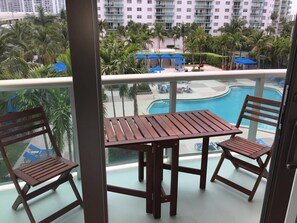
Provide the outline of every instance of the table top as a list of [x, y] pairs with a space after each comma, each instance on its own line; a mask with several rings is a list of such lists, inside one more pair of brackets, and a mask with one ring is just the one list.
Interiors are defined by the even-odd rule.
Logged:
[[149, 143], [158, 141], [162, 141], [184, 139], [208, 137], [242, 133], [239, 129], [225, 121], [210, 111], [206, 110], [199, 110], [201, 111], [179, 112], [162, 114], [133, 116], [126, 117], [106, 118], [104, 119], [105, 133], [105, 147], [134, 144], [138, 144]]

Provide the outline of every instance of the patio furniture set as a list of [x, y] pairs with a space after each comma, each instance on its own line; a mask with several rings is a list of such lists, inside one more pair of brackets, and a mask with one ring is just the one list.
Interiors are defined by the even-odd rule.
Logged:
[[[137, 151], [139, 155], [138, 181], [144, 181], [144, 167], [146, 167], [146, 187], [145, 191], [111, 185], [107, 185], [107, 191], [125, 194], [146, 199], [146, 213], [152, 213], [155, 219], [161, 218], [161, 203], [170, 202], [170, 216], [177, 215], [178, 185], [178, 172], [200, 175], [200, 189], [206, 189], [206, 181], [209, 138], [216, 136], [231, 135], [230, 139], [218, 144], [223, 150], [221, 159], [210, 181], [218, 180], [248, 195], [251, 201], [262, 177], [268, 177], [266, 168], [271, 155], [271, 147], [253, 142], [236, 135], [242, 132], [239, 128], [242, 119], [247, 119], [273, 126], [277, 125], [280, 102], [249, 96], [247, 96], [237, 123], [234, 127], [210, 111], [206, 110], [152, 115], [143, 115], [126, 117], [104, 118], [105, 136], [105, 147], [114, 147]], [[69, 181], [77, 200], [46, 218], [41, 222], [50, 222], [83, 203], [72, 179], [71, 170], [78, 166], [70, 161], [63, 159], [53, 139], [51, 131], [42, 108], [37, 108], [0, 117], [0, 150], [13, 182], [19, 195], [12, 207], [16, 209], [22, 203], [31, 222], [35, 222], [27, 201], [51, 189], [56, 190], [59, 185]], [[48, 134], [56, 155], [44, 157], [40, 160], [28, 164], [17, 169], [13, 169], [6, 155], [6, 146], [44, 133]], [[201, 169], [195, 169], [179, 165], [179, 140], [202, 138]], [[255, 185], [251, 191], [224, 178], [218, 174], [224, 159], [230, 160], [236, 168], [240, 167], [258, 175]], [[171, 170], [170, 191], [167, 195], [162, 187], [163, 169]], [[163, 163], [163, 150], [171, 147], [172, 152], [171, 163]], [[57, 176], [61, 176], [54, 181], [35, 191], [28, 193], [31, 188]], [[257, 161], [258, 166], [253, 165], [237, 156], [232, 156], [231, 151]], [[25, 186], [21, 189], [18, 179], [25, 181]], [[266, 159], [262, 160], [265, 155]]]

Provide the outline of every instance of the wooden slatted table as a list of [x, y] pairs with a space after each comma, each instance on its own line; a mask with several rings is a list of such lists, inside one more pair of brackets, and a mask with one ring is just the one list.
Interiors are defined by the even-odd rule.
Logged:
[[[143, 171], [144, 167], [143, 156], [144, 151], [147, 154], [146, 167], [147, 180], [145, 192], [108, 185], [108, 190], [140, 197], [146, 198], [147, 206], [147, 213], [153, 213], [155, 218], [161, 218], [161, 203], [166, 202], [170, 202], [170, 215], [176, 215], [177, 197], [178, 171], [200, 175], [200, 188], [205, 189], [206, 182], [207, 164], [209, 138], [216, 136], [229, 135], [241, 133], [241, 131], [234, 126], [228, 123], [208, 110], [203, 111], [181, 112], [153, 115], [146, 115], [130, 117], [112, 118], [107, 118], [104, 120], [105, 130], [105, 147], [111, 147], [115, 146], [139, 151], [141, 155], [139, 165], [140, 181], [143, 177]], [[196, 169], [178, 166], [179, 140], [190, 139], [193, 138], [203, 138], [201, 169]], [[170, 195], [164, 195], [161, 184], [163, 168], [167, 169], [171, 169]], [[172, 147], [172, 156], [171, 165], [163, 164], [163, 149]]]
[[[105, 147], [117, 147], [131, 150], [135, 150], [141, 153], [143, 158], [143, 153], [146, 152], [146, 191], [142, 191], [109, 185], [107, 187], [108, 191], [126, 194], [147, 199], [146, 200], [146, 209], [147, 213], [153, 213], [155, 218], [161, 218], [161, 203], [170, 202], [170, 216], [176, 215], [177, 203], [178, 165], [178, 155], [179, 153], [178, 138], [174, 132], [169, 128], [165, 128], [156, 121], [153, 116], [142, 116], [111, 118], [104, 118], [105, 134]], [[162, 179], [162, 173], [163, 153], [163, 148], [172, 148], [172, 159], [174, 160], [172, 163], [171, 173], [170, 194], [166, 195], [161, 185]], [[142, 168], [142, 175], [140, 178], [141, 182], [143, 178], [143, 164], [139, 166]]]

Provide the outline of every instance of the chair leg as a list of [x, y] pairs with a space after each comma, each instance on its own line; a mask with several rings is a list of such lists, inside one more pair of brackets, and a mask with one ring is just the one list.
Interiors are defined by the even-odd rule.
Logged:
[[[58, 179], [67, 178], [69, 176], [70, 172], [66, 172], [68, 173], [64, 173], [60, 175]], [[57, 185], [55, 188], [54, 186], [52, 190], [55, 191], [56, 191], [56, 190], [60, 185], [61, 184]]]
[[[257, 164], [258, 163], [260, 167], [264, 165], [264, 164], [261, 158], [258, 158], [257, 160]], [[267, 179], [268, 177], [268, 172], [266, 168], [262, 171], [264, 171], [263, 176], [263, 177]]]
[[144, 152], [138, 152], [138, 178], [139, 182], [142, 182], [144, 178]]
[[[22, 203], [23, 203], [23, 199], [21, 195], [19, 194], [12, 206], [13, 209], [16, 210], [17, 210], [18, 206]], [[24, 195], [26, 195], [28, 192], [30, 188], [30, 185], [28, 184], [24, 184], [26, 185], [22, 188], [21, 193]]]
[[217, 166], [215, 170], [211, 179], [211, 182], [215, 182], [214, 181], [218, 173], [225, 158], [225, 154], [226, 153], [222, 152], [221, 157]]
[[79, 202], [81, 207], [83, 208], [83, 202], [81, 197], [75, 184], [73, 180], [73, 177], [70, 173], [69, 176], [69, 182], [73, 190], [76, 197]]

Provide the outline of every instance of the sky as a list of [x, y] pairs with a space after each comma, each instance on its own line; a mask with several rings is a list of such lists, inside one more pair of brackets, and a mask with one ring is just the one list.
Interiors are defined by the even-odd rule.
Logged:
[[297, 0], [292, 0], [292, 5], [291, 3], [292, 9], [291, 8], [292, 15], [295, 15], [297, 12]]

